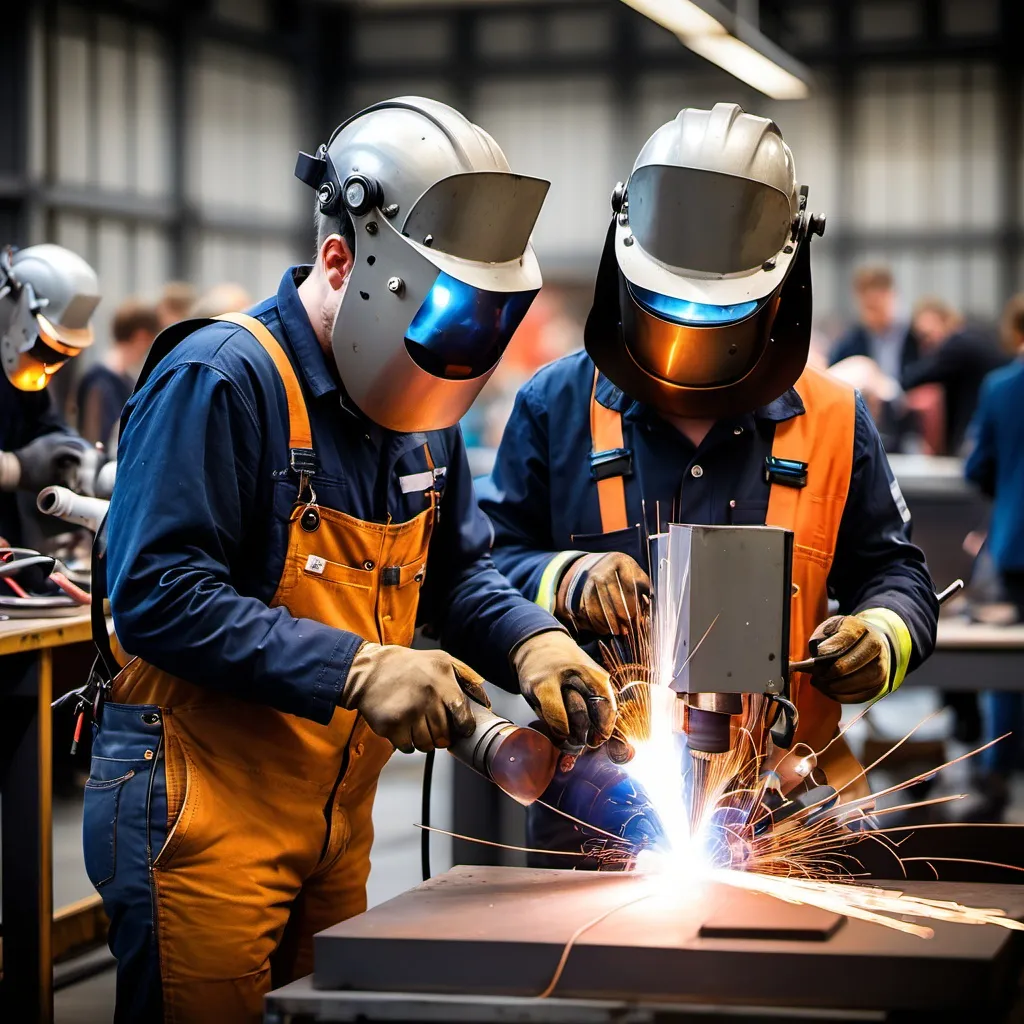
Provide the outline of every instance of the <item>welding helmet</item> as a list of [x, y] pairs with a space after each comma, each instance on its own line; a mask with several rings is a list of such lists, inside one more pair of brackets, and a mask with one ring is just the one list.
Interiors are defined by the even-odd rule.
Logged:
[[446, 104], [419, 97], [401, 97], [372, 105], [343, 123], [314, 156], [300, 154], [295, 174], [316, 190], [321, 213], [331, 218], [349, 216], [355, 232], [354, 262], [333, 328], [332, 351], [347, 394], [364, 414], [387, 429], [404, 432], [444, 428], [458, 422], [486, 383], [541, 285], [541, 275], [530, 237], [549, 185], [548, 181], [512, 173], [503, 152], [489, 135]]
[[586, 348], [599, 369], [622, 391], [668, 415], [714, 419], [749, 411], [781, 396], [796, 380], [806, 364], [811, 328], [811, 287], [808, 238], [824, 230], [824, 218], [807, 213], [807, 188], [798, 188], [792, 154], [773, 121], [745, 113], [736, 104], [717, 103], [711, 111], [687, 108], [653, 134], [639, 154], [628, 181], [612, 193], [613, 212], [585, 334]]
[[7, 246], [0, 254], [0, 361], [9, 380], [20, 391], [39, 391], [45, 388], [51, 376], [67, 361], [92, 344], [93, 334], [90, 319], [101, 298], [96, 273], [82, 258], [65, 248], [52, 244], [41, 244], [17, 250]]

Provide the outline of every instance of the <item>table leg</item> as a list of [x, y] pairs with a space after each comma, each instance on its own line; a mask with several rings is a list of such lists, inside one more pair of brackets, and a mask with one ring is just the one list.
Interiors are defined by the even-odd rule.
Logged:
[[53, 1021], [52, 954], [52, 733], [51, 729], [52, 651], [45, 649], [33, 653], [9, 655], [0, 660], [0, 787], [2, 791], [2, 815], [0, 829], [3, 857], [3, 980], [0, 986], [0, 1019], [38, 1021], [49, 1024]]

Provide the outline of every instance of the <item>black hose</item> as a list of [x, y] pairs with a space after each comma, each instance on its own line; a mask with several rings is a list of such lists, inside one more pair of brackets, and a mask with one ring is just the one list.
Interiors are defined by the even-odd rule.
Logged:
[[431, 877], [430, 856], [430, 819], [432, 774], [435, 752], [431, 750], [426, 753], [424, 767], [422, 789], [421, 818], [423, 827], [421, 831], [421, 862], [422, 878], [424, 882]]

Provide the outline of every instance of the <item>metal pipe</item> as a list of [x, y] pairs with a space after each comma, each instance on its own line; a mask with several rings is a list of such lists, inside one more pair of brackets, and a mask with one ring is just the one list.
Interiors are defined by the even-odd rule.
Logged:
[[110, 503], [106, 500], [79, 495], [65, 487], [51, 486], [40, 491], [37, 497], [37, 508], [44, 513], [85, 527], [95, 533], [107, 512]]

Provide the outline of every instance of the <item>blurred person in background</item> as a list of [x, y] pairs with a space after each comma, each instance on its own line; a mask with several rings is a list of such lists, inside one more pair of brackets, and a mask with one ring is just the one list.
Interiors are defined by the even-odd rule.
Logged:
[[252, 297], [241, 285], [229, 282], [214, 285], [200, 297], [189, 312], [189, 318], [210, 318], [229, 313], [240, 312], [253, 305]]
[[189, 317], [197, 298], [195, 289], [191, 284], [181, 281], [172, 281], [165, 285], [156, 304], [156, 311], [160, 324], [160, 330]]
[[161, 321], [156, 308], [138, 299], [129, 299], [122, 303], [114, 314], [111, 329], [113, 343], [104, 355], [103, 360], [86, 371], [79, 384], [77, 396], [78, 432], [88, 441], [105, 445], [109, 453], [116, 451], [116, 429], [123, 408], [130, 397], [153, 341], [161, 329]]
[[[990, 373], [981, 384], [977, 410], [969, 432], [973, 446], [965, 466], [965, 476], [994, 500], [988, 534], [981, 556], [989, 558], [1003, 599], [1013, 609], [1017, 621], [1024, 620], [1024, 292], [1011, 298], [1005, 310], [1001, 328], [1006, 349], [1016, 357], [1012, 363]], [[1001, 820], [1009, 801], [1009, 784], [1012, 774], [1020, 768], [1024, 751], [1024, 695], [1018, 692], [991, 692], [983, 695], [986, 741], [1010, 732], [1014, 734], [982, 753], [985, 774], [982, 779], [983, 804], [972, 816], [979, 820]]]
[[853, 289], [858, 311], [858, 321], [836, 341], [829, 360], [833, 365], [851, 356], [866, 356], [872, 359], [886, 376], [899, 381], [902, 377], [904, 368], [918, 359], [918, 341], [908, 320], [898, 316], [898, 302], [891, 270], [884, 266], [864, 266], [854, 274]]
[[941, 384], [944, 396], [944, 452], [956, 455], [961, 449], [976, 405], [981, 384], [987, 374], [1005, 363], [1008, 357], [1001, 350], [994, 333], [966, 324], [958, 311], [939, 297], [926, 297], [916, 304], [912, 320], [913, 332], [919, 343], [920, 358], [904, 367], [901, 383], [906, 392], [927, 384]]
[[918, 343], [910, 324], [898, 316], [898, 302], [891, 270], [884, 266], [864, 266], [854, 274], [853, 287], [859, 318], [836, 342], [829, 357], [834, 374], [861, 391], [876, 423], [886, 451], [891, 452], [915, 446], [917, 419], [904, 402], [899, 383], [905, 367], [918, 359]]

